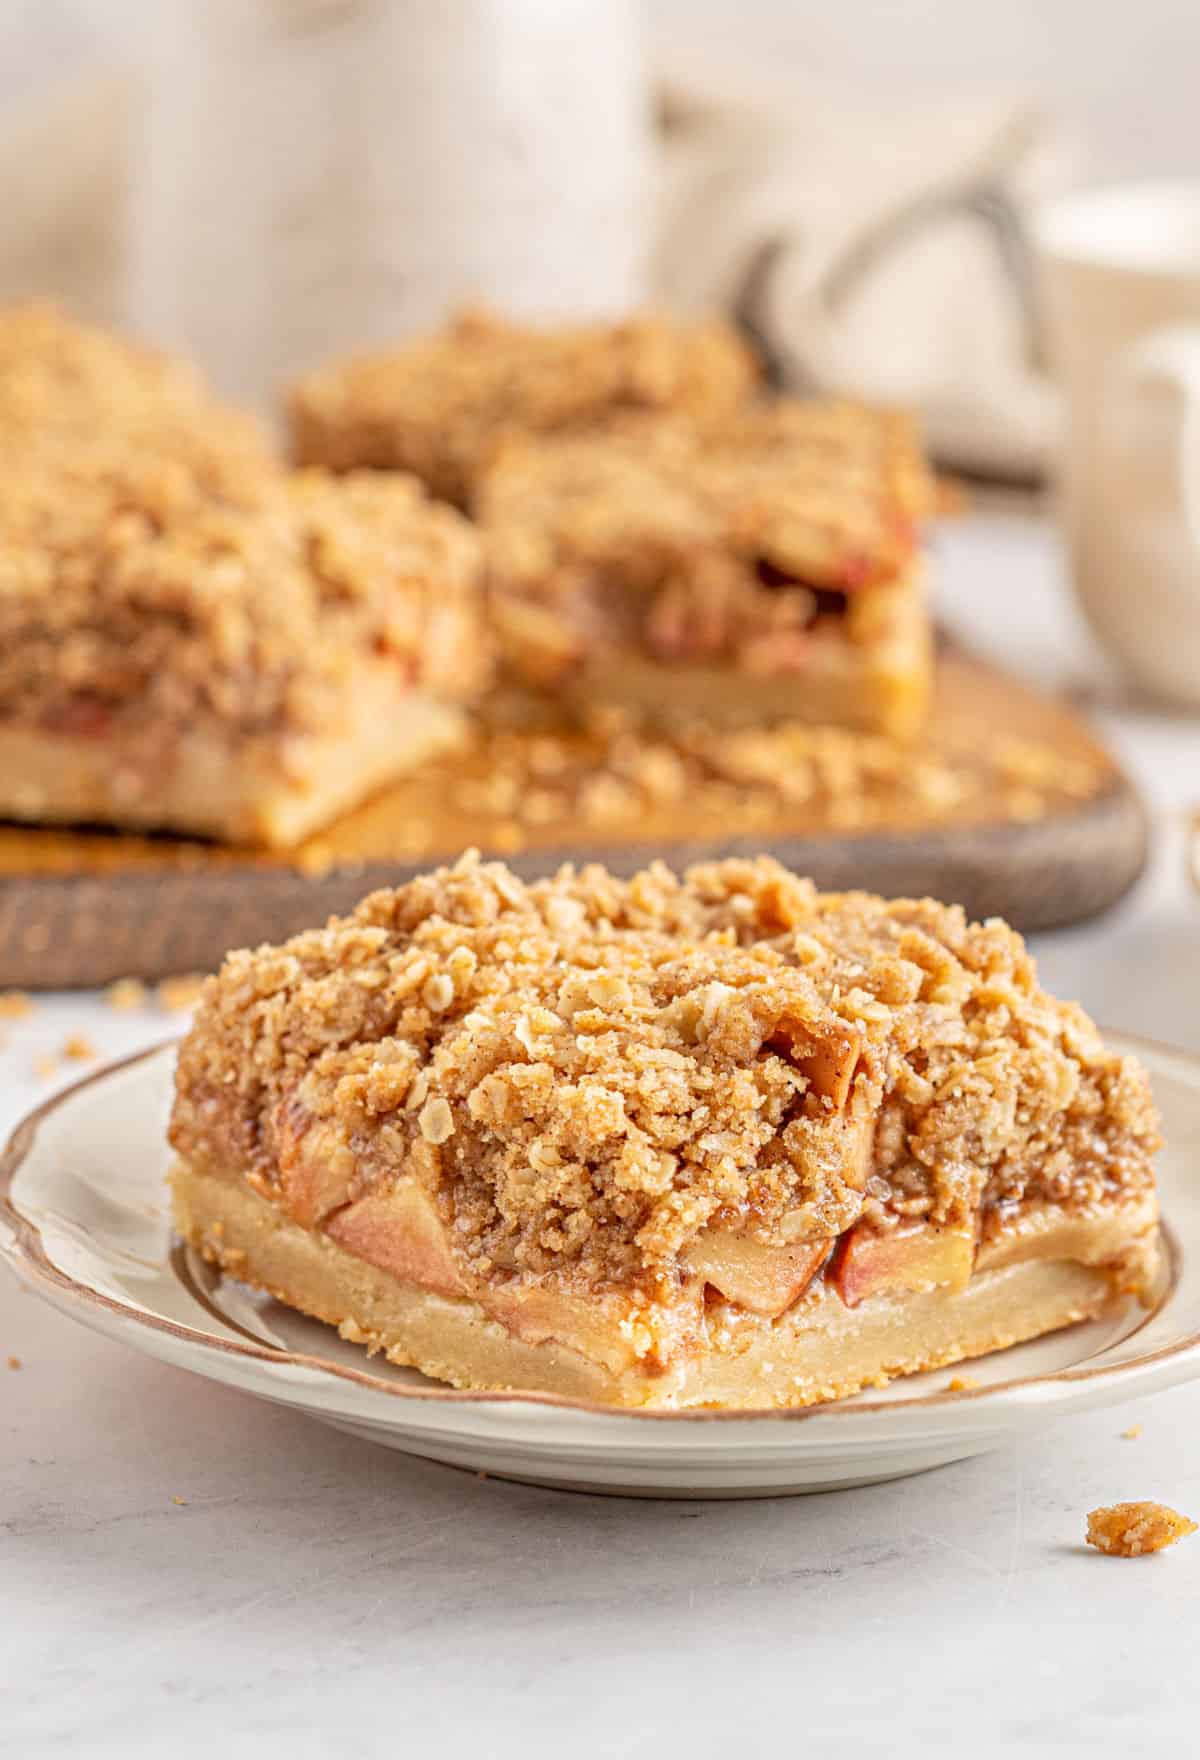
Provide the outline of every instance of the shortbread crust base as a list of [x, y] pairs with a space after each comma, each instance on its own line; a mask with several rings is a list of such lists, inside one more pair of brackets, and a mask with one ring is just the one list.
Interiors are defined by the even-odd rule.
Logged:
[[231, 1276], [268, 1292], [281, 1302], [339, 1328], [343, 1336], [460, 1388], [537, 1391], [628, 1407], [793, 1407], [839, 1398], [900, 1376], [973, 1358], [1096, 1316], [1121, 1297], [1123, 1280], [1108, 1269], [1070, 1261], [1034, 1260], [976, 1273], [965, 1290], [871, 1297], [850, 1309], [827, 1287], [775, 1322], [762, 1322], [727, 1346], [689, 1357], [658, 1376], [636, 1366], [616, 1372], [551, 1339], [536, 1343], [516, 1337], [473, 1301], [432, 1294], [361, 1261], [323, 1234], [300, 1227], [243, 1183], [177, 1163], [172, 1175], [175, 1223], [182, 1237]]
[[398, 698], [393, 678], [364, 680], [345, 723], [325, 736], [293, 738], [284, 749], [278, 737], [220, 738], [203, 730], [182, 734], [157, 763], [152, 730], [137, 738], [69, 735], [14, 724], [0, 725], [0, 817], [33, 823], [109, 825], [128, 830], [166, 830], [244, 844], [288, 848], [405, 771], [459, 742], [466, 725], [460, 710], [414, 691]]

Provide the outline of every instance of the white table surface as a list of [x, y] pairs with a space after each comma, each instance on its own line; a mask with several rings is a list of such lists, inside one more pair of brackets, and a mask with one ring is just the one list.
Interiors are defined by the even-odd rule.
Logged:
[[[1124, 1564], [1081, 1547], [1085, 1511], [1101, 1502], [1152, 1496], [1200, 1513], [1200, 1386], [1060, 1425], [1039, 1439], [921, 1477], [856, 1492], [743, 1504], [630, 1502], [534, 1490], [411, 1461], [158, 1364], [73, 1326], [0, 1275], [0, 1753], [17, 1756], [406, 1755], [735, 1756], [830, 1746], [835, 1753], [1142, 1756], [1197, 1752], [1200, 1537], [1163, 1556]], [[1101, 923], [1041, 938], [1038, 949], [1049, 986], [1079, 998], [1105, 1022], [1200, 1048], [1200, 906], [1184, 890], [1180, 808], [1200, 798], [1200, 723], [1111, 708], [1101, 718], [1156, 808], [1156, 861], [1134, 898]], [[1055, 546], [1032, 521], [994, 514], [943, 533], [945, 613], [969, 636], [1048, 683], [1094, 677], [1094, 664], [1064, 596]], [[117, 1015], [90, 996], [44, 998], [28, 1020], [0, 1023], [0, 1125], [50, 1090], [33, 1062], [82, 1030], [113, 1056], [179, 1027], [163, 1014]]]

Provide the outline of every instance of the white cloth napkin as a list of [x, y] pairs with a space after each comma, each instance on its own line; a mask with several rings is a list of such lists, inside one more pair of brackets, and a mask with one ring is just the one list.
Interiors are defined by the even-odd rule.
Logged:
[[796, 88], [765, 95], [696, 82], [667, 91], [662, 120], [659, 226], [651, 279], [662, 302], [687, 309], [725, 309], [753, 333], [779, 382], [791, 389], [840, 391], [914, 406], [923, 416], [928, 441], [940, 462], [962, 470], [1015, 479], [1040, 475], [1056, 443], [1057, 403], [1040, 364], [1036, 300], [1026, 222], [1033, 205], [1071, 182], [1074, 158], [1069, 143], [1033, 106], [1020, 100], [975, 98], [881, 106]]

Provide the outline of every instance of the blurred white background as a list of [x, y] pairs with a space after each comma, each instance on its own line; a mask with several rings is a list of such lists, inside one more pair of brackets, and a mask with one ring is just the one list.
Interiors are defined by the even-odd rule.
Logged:
[[[1200, 5], [1188, 0], [883, 0], [645, 0], [655, 61], [670, 74], [706, 76], [714, 66], [803, 87], [813, 83], [888, 96], [999, 88], [1040, 97], [1088, 135], [1100, 175], [1200, 171], [1200, 130], [1196, 125], [1196, 97], [1200, 75]], [[89, 64], [136, 54], [148, 11], [180, 5], [184, 0], [6, 0], [0, 11], [0, 95], [7, 107], [39, 84]], [[335, 11], [343, 0], [309, 0], [310, 7]], [[406, 0], [411, 8], [436, 10], [440, 0]]]
[[996, 89], [1041, 99], [1088, 140], [1090, 168], [1099, 176], [1200, 172], [1200, 135], [1196, 113], [1200, 76], [1200, 5], [1190, 0], [860, 0], [647, 0], [656, 60], [668, 71], [692, 80], [723, 68], [727, 79], [741, 74], [798, 87], [844, 88], [856, 96], [877, 92], [883, 100]]
[[[547, 0], [6, 0], [0, 11], [0, 299], [45, 292], [195, 356], [225, 391], [270, 406], [276, 387], [320, 358], [430, 326], [452, 305], [480, 298], [523, 316], [621, 311], [648, 298], [681, 309], [725, 309], [752, 332], [781, 384], [901, 401], [919, 410], [933, 451], [949, 467], [1015, 482], [1040, 477], [1058, 448], [1058, 409], [1046, 375], [1030, 248], [1032, 214], [1074, 184], [1124, 177], [1200, 174], [1200, 0]], [[667, 94], [672, 127], [651, 141], [638, 55], [639, 24], [650, 78]]]

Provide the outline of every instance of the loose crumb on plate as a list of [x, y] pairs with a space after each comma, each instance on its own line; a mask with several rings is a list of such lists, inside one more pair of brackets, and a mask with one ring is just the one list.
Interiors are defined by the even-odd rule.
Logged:
[[105, 992], [105, 1000], [108, 1006], [117, 1011], [124, 1012], [132, 1012], [144, 1007], [147, 1000], [146, 986], [137, 978], [123, 978], [110, 985]]
[[58, 1069], [58, 1061], [52, 1054], [41, 1054], [34, 1059], [33, 1068], [35, 1075], [41, 1080], [52, 1080], [56, 1074]]
[[1159, 1551], [1196, 1531], [1198, 1524], [1166, 1506], [1152, 1501], [1136, 1501], [1101, 1507], [1088, 1513], [1086, 1542], [1112, 1556], [1131, 1557]]
[[31, 998], [24, 992], [14, 990], [0, 992], [0, 1018], [9, 1019], [23, 1018], [32, 1013], [34, 1005]]
[[1133, 1440], [1139, 1439], [1142, 1434], [1142, 1426], [1139, 1424], [1135, 1424], [1121, 1432], [1122, 1439]]
[[100, 1055], [91, 1040], [85, 1034], [72, 1034], [64, 1041], [61, 1054], [64, 1058], [75, 1061], [90, 1061]]
[[172, 1496], [172, 1503], [177, 1506], [183, 1507], [187, 1507], [187, 1500], [178, 1496]]
[[946, 1391], [955, 1393], [973, 1390], [982, 1385], [979, 1379], [970, 1375], [956, 1375], [949, 1380]]
[[10, 1353], [7, 1357], [7, 1366], [9, 1370], [15, 1371], [22, 1369], [22, 1359], [18, 1356]]

